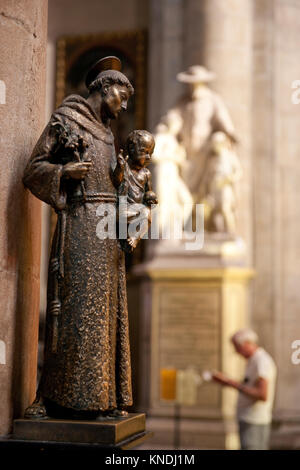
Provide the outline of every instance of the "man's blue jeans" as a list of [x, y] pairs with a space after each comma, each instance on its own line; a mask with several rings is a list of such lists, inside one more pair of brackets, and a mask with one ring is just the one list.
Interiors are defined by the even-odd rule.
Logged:
[[248, 423], [243, 421], [239, 421], [239, 429], [241, 448], [243, 450], [268, 450], [269, 448], [270, 431], [271, 425], [267, 424], [261, 425]]

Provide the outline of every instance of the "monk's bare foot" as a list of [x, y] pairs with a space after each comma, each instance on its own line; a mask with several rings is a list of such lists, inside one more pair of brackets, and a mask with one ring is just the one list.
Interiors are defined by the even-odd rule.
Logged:
[[108, 412], [106, 411], [100, 411], [96, 419], [98, 421], [106, 421], [109, 416], [108, 417]]
[[47, 414], [45, 406], [42, 399], [40, 399], [35, 401], [26, 409], [24, 414], [24, 418], [29, 419], [41, 419], [47, 417]]
[[126, 418], [128, 416], [128, 412], [124, 410], [120, 409], [114, 409], [109, 411], [108, 416], [110, 418]]

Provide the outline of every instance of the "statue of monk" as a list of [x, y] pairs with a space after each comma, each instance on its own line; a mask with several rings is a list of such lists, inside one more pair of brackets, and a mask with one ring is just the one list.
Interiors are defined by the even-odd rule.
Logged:
[[95, 213], [100, 203], [117, 204], [117, 192], [111, 178], [116, 162], [114, 140], [110, 125], [112, 119], [116, 119], [121, 111], [126, 109], [128, 100], [134, 91], [128, 79], [121, 72], [121, 62], [115, 57], [107, 57], [97, 62], [88, 73], [86, 79], [89, 95], [87, 100], [75, 94], [67, 97], [53, 114], [39, 140], [25, 169], [24, 184], [37, 197], [54, 208], [59, 217], [52, 244], [49, 268], [44, 364], [35, 402], [24, 412], [27, 418], [43, 417], [57, 411], [63, 416], [68, 411], [70, 416], [126, 415], [124, 408], [132, 404], [131, 371], [124, 253], [118, 239], [96, 237], [96, 227], [100, 217]]

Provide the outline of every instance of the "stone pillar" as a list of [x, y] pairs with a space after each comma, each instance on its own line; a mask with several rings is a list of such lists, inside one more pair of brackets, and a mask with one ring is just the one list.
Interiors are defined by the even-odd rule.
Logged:
[[212, 82], [212, 86], [222, 97], [234, 122], [240, 142], [237, 151], [243, 167], [244, 176], [238, 187], [238, 208], [237, 212], [238, 234], [242, 236], [246, 242], [248, 251], [248, 263], [252, 263], [252, 175], [251, 152], [252, 86], [252, 14], [253, 4], [252, 0], [186, 0], [185, 5], [185, 22], [186, 26], [184, 40], [184, 67], [196, 64], [203, 65], [217, 74], [217, 80]]
[[253, 156], [255, 177], [254, 182], [254, 217], [255, 265], [258, 273], [254, 286], [254, 323], [263, 343], [273, 356], [278, 367], [278, 377], [274, 416], [278, 421], [272, 444], [291, 449], [299, 446], [300, 410], [299, 396], [300, 388], [300, 365], [292, 359], [293, 351], [297, 361], [297, 351], [292, 348], [292, 344], [300, 338], [299, 308], [300, 300], [299, 280], [300, 276], [300, 247], [299, 243], [300, 231], [299, 211], [300, 143], [299, 135], [300, 119], [300, 105], [292, 102], [293, 82], [300, 79], [299, 47], [300, 35], [300, 1], [288, 2], [281, 0], [256, 0], [254, 4], [253, 85]]
[[7, 435], [10, 431], [13, 417], [19, 417], [34, 397], [36, 386], [36, 366], [38, 331], [39, 301], [40, 235], [40, 203], [23, 188], [22, 179], [24, 168], [44, 123], [45, 68], [47, 29], [47, 0], [2, 0], [0, 10], [0, 75], [2, 94], [0, 105], [1, 136], [0, 145], [1, 167], [0, 218], [0, 408], [0, 435]]
[[149, 50], [148, 79], [148, 96], [152, 98], [148, 101], [148, 126], [151, 131], [157, 123], [164, 113], [174, 105], [181, 92], [181, 87], [176, 78], [177, 73], [181, 71], [183, 66], [183, 38], [184, 0], [150, 0]]

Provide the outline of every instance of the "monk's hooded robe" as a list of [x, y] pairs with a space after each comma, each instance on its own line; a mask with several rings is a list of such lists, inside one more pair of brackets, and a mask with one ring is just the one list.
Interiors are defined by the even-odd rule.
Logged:
[[[99, 218], [97, 208], [102, 202], [116, 205], [117, 195], [110, 177], [110, 172], [116, 161], [112, 131], [105, 127], [88, 102], [80, 96], [72, 95], [63, 101], [62, 105], [55, 111], [37, 144], [25, 170], [24, 183], [34, 195], [54, 208], [59, 216], [53, 240], [49, 266], [44, 364], [39, 390], [41, 395], [64, 407], [80, 410], [104, 410], [132, 405], [130, 353], [124, 254], [117, 239], [101, 239], [96, 236], [96, 229]], [[81, 134], [88, 144], [86, 160], [90, 160], [92, 165], [84, 180], [85, 200], [82, 194], [82, 182], [62, 178], [64, 159], [54, 149], [57, 139], [52, 127], [56, 121], [69, 125], [75, 133]]]

